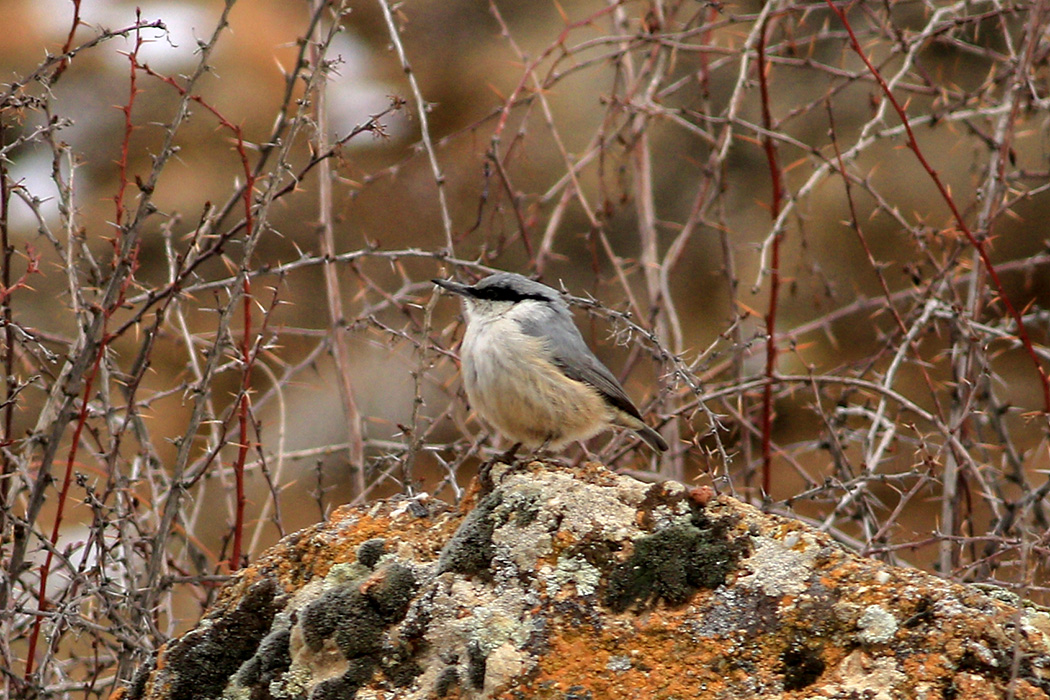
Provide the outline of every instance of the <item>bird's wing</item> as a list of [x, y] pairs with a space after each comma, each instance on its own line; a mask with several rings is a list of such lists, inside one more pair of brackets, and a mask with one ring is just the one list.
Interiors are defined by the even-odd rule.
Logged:
[[572, 320], [559, 315], [553, 323], [540, 323], [532, 319], [524, 319], [519, 323], [524, 334], [543, 339], [550, 353], [550, 360], [569, 377], [592, 386], [602, 394], [610, 404], [631, 416], [641, 420], [640, 412], [631, 401], [620, 384], [607, 367], [597, 358], [586, 344]]

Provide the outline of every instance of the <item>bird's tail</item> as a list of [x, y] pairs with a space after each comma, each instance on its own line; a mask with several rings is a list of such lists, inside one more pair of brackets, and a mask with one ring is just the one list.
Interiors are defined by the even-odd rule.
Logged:
[[668, 450], [669, 446], [663, 437], [640, 418], [625, 411], [617, 411], [612, 419], [612, 423], [628, 428], [632, 430], [655, 451], [664, 452]]
[[643, 423], [642, 426], [635, 428], [635, 432], [651, 447], [656, 451], [663, 452], [668, 450], [669, 446], [663, 437], [659, 433], [649, 426]]

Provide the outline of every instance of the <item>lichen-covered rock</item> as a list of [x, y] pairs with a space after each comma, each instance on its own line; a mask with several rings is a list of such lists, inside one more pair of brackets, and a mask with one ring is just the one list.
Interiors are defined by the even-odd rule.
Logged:
[[1012, 697], [1018, 700], [1050, 699], [1050, 615], [1048, 611], [912, 570], [892, 567], [848, 553], [826, 536], [795, 521], [767, 515], [727, 497], [714, 498], [676, 483], [648, 485], [590, 464], [576, 471], [535, 462], [523, 468], [493, 470], [497, 489], [458, 511], [441, 504], [393, 499], [364, 507], [339, 509], [328, 522], [288, 537], [236, 577], [196, 629], [169, 643], [121, 696], [123, 700], [191, 698], [268, 699], [548, 698], [569, 700], [631, 698], [833, 698], [957, 700]]

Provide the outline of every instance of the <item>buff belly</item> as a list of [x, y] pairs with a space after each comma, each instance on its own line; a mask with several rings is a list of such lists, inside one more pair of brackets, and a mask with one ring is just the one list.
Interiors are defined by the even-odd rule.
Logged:
[[[471, 404], [480, 416], [508, 438], [529, 448], [535, 448], [547, 443], [550, 448], [556, 450], [573, 441], [586, 439], [599, 432], [609, 424], [612, 412], [603, 397], [591, 386], [567, 377], [546, 358], [547, 353], [540, 339], [519, 334], [512, 343], [503, 343], [499, 352], [487, 352], [486, 343], [500, 340], [496, 334], [488, 333], [477, 335], [468, 333], [463, 344], [463, 369], [464, 385]], [[508, 352], [508, 348], [517, 348], [518, 352]]]

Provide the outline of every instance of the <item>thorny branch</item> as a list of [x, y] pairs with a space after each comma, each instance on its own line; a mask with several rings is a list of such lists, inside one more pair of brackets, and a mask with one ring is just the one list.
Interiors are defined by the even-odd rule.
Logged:
[[[97, 30], [89, 6], [73, 0], [50, 54], [0, 87], [0, 356], [6, 379], [0, 410], [0, 667], [7, 696], [102, 697], [131, 679], [137, 666], [211, 600], [228, 573], [292, 530], [330, 508], [399, 491], [458, 500], [481, 462], [499, 453], [501, 440], [474, 416], [456, 378], [462, 317], [426, 280], [449, 273], [473, 280], [500, 268], [532, 273], [565, 293], [586, 336], [674, 448], [659, 466], [664, 476], [705, 483], [814, 524], [858, 551], [960, 580], [993, 581], [1045, 602], [1048, 554], [1050, 361], [1049, 254], [1035, 227], [1050, 205], [1046, 127], [1050, 13], [1042, 2], [724, 4], [583, 2], [532, 25], [497, 2], [463, 35], [426, 31], [435, 14], [382, 0], [363, 8], [315, 0], [255, 73], [245, 71], [229, 28], [241, 20], [228, 0], [178, 70], [145, 58], [146, 48], [175, 47], [163, 20], [123, 22], [118, 30]], [[341, 99], [360, 90], [349, 37], [373, 44], [392, 99], [354, 124], [341, 121]], [[104, 120], [93, 119], [64, 89], [84, 80], [82, 65], [127, 40], [120, 74], [91, 73], [122, 95]], [[630, 434], [611, 432], [568, 454], [640, 475], [657, 464]], [[47, 166], [48, 185], [22, 174], [35, 157]], [[466, 23], [456, 5], [431, 10]]]

